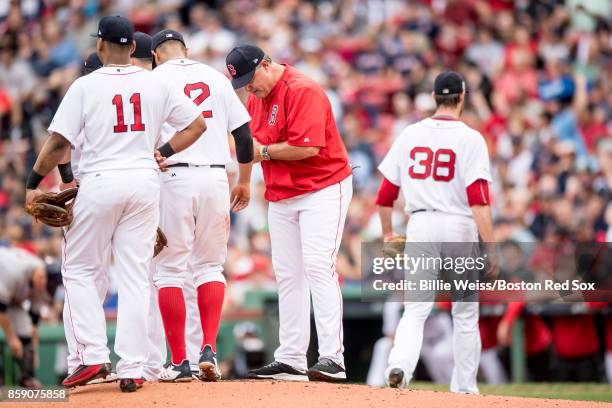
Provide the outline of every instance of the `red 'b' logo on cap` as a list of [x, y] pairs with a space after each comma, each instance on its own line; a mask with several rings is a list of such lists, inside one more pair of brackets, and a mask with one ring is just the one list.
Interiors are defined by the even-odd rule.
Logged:
[[228, 64], [227, 66], [228, 70], [232, 76], [236, 76], [236, 71], [233, 65], [232, 64]]

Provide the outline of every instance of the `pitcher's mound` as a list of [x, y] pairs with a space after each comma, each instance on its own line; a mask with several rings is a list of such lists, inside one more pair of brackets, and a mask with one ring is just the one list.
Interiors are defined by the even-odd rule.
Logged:
[[[364, 385], [342, 384], [308, 383], [251, 380], [253, 381], [223, 381], [216, 383], [195, 382], [170, 384], [164, 383], [146, 383], [143, 388], [133, 393], [121, 393], [117, 383], [79, 387], [71, 391], [69, 403], [53, 404], [52, 407], [109, 408], [171, 407], [242, 408], [311, 408], [337, 408], [341, 407], [352, 408], [427, 408], [431, 407], [452, 408], [524, 407], [533, 408], [570, 408], [604, 406], [604, 404], [592, 402], [493, 396], [452, 394], [448, 392], [422, 391], [373, 388]], [[29, 407], [49, 407], [48, 404], [28, 404]], [[12, 405], [22, 407], [22, 403]]]

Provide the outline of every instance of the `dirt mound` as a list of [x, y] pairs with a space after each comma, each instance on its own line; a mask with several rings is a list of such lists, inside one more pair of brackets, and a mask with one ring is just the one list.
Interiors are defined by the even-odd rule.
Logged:
[[[443, 408], [518, 407], [541, 408], [553, 407], [557, 408], [600, 407], [612, 405], [592, 402], [476, 395], [462, 395], [445, 392], [387, 389], [350, 384], [303, 383], [272, 381], [223, 381], [216, 383], [193, 382], [180, 384], [146, 383], [144, 387], [136, 392], [128, 394], [120, 392], [117, 383], [79, 387], [71, 391], [69, 403], [55, 403], [51, 407], [124, 408], [156, 407], [154, 408], [175, 407], [186, 408], [190, 407], [231, 408], [235, 407], [264, 408], [304, 408], [308, 407], [325, 408], [345, 407], [350, 408], [410, 408], [439, 407]], [[28, 407], [48, 407], [48, 404], [27, 404]], [[2, 407], [14, 406], [23, 408], [23, 403], [16, 404], [2, 404]]]

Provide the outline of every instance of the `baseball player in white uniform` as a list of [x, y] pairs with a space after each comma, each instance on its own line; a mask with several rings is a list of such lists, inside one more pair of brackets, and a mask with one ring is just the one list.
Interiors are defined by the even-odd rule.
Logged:
[[[441, 74], [435, 79], [433, 96], [438, 107], [434, 116], [407, 127], [394, 143], [379, 168], [384, 177], [377, 199], [379, 206], [384, 238], [392, 237], [391, 215], [392, 207], [401, 187], [406, 203], [406, 211], [411, 214], [406, 230], [407, 252], [411, 243], [434, 243], [453, 242], [478, 243], [478, 233], [484, 243], [488, 243], [489, 268], [488, 277], [497, 274], [497, 260], [493, 245], [492, 220], [488, 190], [488, 184], [491, 180], [489, 159], [486, 145], [482, 136], [459, 120], [465, 101], [465, 82], [459, 73], [449, 71]], [[452, 303], [454, 365], [450, 388], [452, 392], [478, 393], [476, 377], [479, 364], [480, 344], [478, 325], [478, 302], [465, 300]], [[411, 379], [418, 360], [422, 344], [424, 323], [434, 304], [432, 292], [430, 297], [406, 302], [404, 314], [398, 325], [393, 347], [390, 353], [386, 380], [391, 387], [405, 387]], [[442, 257], [438, 245], [425, 245], [427, 256]], [[431, 271], [435, 277], [440, 271]]]
[[31, 203], [41, 192], [37, 186], [78, 140], [78, 135], [83, 131], [82, 157], [79, 163], [82, 184], [73, 209], [74, 220], [65, 236], [63, 275], [69, 319], [76, 342], [80, 365], [62, 384], [68, 387], [82, 385], [95, 378], [107, 376], [110, 372], [104, 313], [98, 295], [95, 280], [99, 269], [105, 266], [107, 249], [110, 245], [116, 267], [119, 302], [115, 350], [121, 359], [117, 365], [121, 391], [130, 392], [142, 387], [143, 365], [147, 351], [147, 318], [150, 293], [148, 275], [159, 217], [159, 190], [158, 165], [153, 154], [162, 124], [167, 121], [180, 131], [159, 149], [157, 156], [169, 157], [194, 143], [207, 127], [199, 112], [185, 95], [171, 88], [152, 73], [130, 64], [130, 54], [135, 49], [133, 24], [123, 17], [104, 17], [99, 21], [97, 50], [104, 67], [75, 81], [66, 93], [49, 128], [50, 137], [45, 144], [27, 181], [26, 204]]
[[[0, 247], [0, 327], [4, 333], [11, 353], [17, 361], [21, 372], [20, 385], [29, 388], [40, 388], [40, 382], [34, 377], [35, 369], [35, 356], [37, 345], [37, 332], [36, 325], [38, 321], [40, 309], [46, 296], [46, 275], [45, 266], [41, 259], [22, 249]], [[24, 301], [29, 301], [29, 310], [24, 307]]]
[[[78, 141], [71, 148], [70, 152], [58, 166], [62, 182], [60, 184], [60, 190], [64, 190], [68, 188], [75, 187], [80, 184], [79, 162], [81, 155], [84, 133], [82, 130], [78, 137]], [[68, 375], [74, 373], [81, 363], [77, 351], [78, 346], [73, 333], [68, 314], [69, 307], [64, 297], [63, 317], [64, 329], [68, 349], [67, 361]], [[95, 281], [100, 303], [103, 304], [109, 289], [110, 281], [106, 271], [110, 266], [110, 248], [107, 248], [107, 266], [98, 270]], [[103, 65], [96, 52], [92, 52], [84, 62], [83, 71], [84, 76], [102, 67]], [[116, 380], [116, 374], [112, 373], [104, 378], [92, 379], [88, 384], [99, 382], [113, 381]], [[62, 241], [62, 257], [64, 257], [64, 241]]]
[[[190, 307], [197, 302], [197, 310], [190, 313], [190, 318], [200, 317], [201, 331], [188, 330], [192, 341], [199, 337], [199, 354], [188, 356], [199, 365], [199, 378], [205, 381], [217, 381], [221, 375], [216, 358], [216, 338], [220, 321], [226, 283], [222, 272], [226, 257], [230, 225], [229, 210], [239, 211], [248, 205], [250, 194], [249, 186], [253, 155], [253, 144], [248, 124], [250, 118], [244, 106], [235, 93], [229, 79], [211, 67], [187, 58], [187, 49], [181, 33], [171, 30], [164, 30], [153, 36], [152, 49], [158, 66], [154, 69], [170, 86], [189, 96], [208, 123], [206, 133], [190, 148], [166, 161], [169, 170], [161, 174], [161, 203], [160, 226], [167, 236], [169, 246], [154, 259], [156, 266], [155, 284], [158, 289], [159, 306], [172, 358], [171, 364], [160, 375], [160, 381], [190, 381], [192, 377], [185, 341], [186, 310], [184, 289], [186, 280], [191, 278], [197, 294], [195, 299], [187, 300]], [[231, 162], [228, 135], [230, 131], [235, 138], [239, 171], [239, 183], [230, 191], [225, 166]], [[162, 143], [174, 133], [173, 126], [165, 126], [162, 133]]]

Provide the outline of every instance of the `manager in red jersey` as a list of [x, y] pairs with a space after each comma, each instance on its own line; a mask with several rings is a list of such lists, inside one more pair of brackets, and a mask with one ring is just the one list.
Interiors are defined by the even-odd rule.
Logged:
[[[261, 162], [266, 186], [265, 198], [270, 202], [268, 217], [272, 249], [272, 260], [279, 291], [279, 346], [274, 355], [275, 361], [249, 373], [250, 378], [269, 378], [300, 381], [311, 380], [336, 381], [346, 379], [343, 354], [342, 297], [336, 270], [336, 258], [352, 193], [352, 173], [347, 154], [334, 120], [329, 100], [321, 87], [291, 66], [273, 62], [259, 47], [244, 45], [233, 49], [225, 59], [235, 89], [245, 87], [248, 92], [247, 110], [252, 118], [251, 128], [254, 138], [255, 162]], [[319, 347], [319, 361], [308, 369], [306, 355], [310, 339], [310, 298], [312, 296]]]

